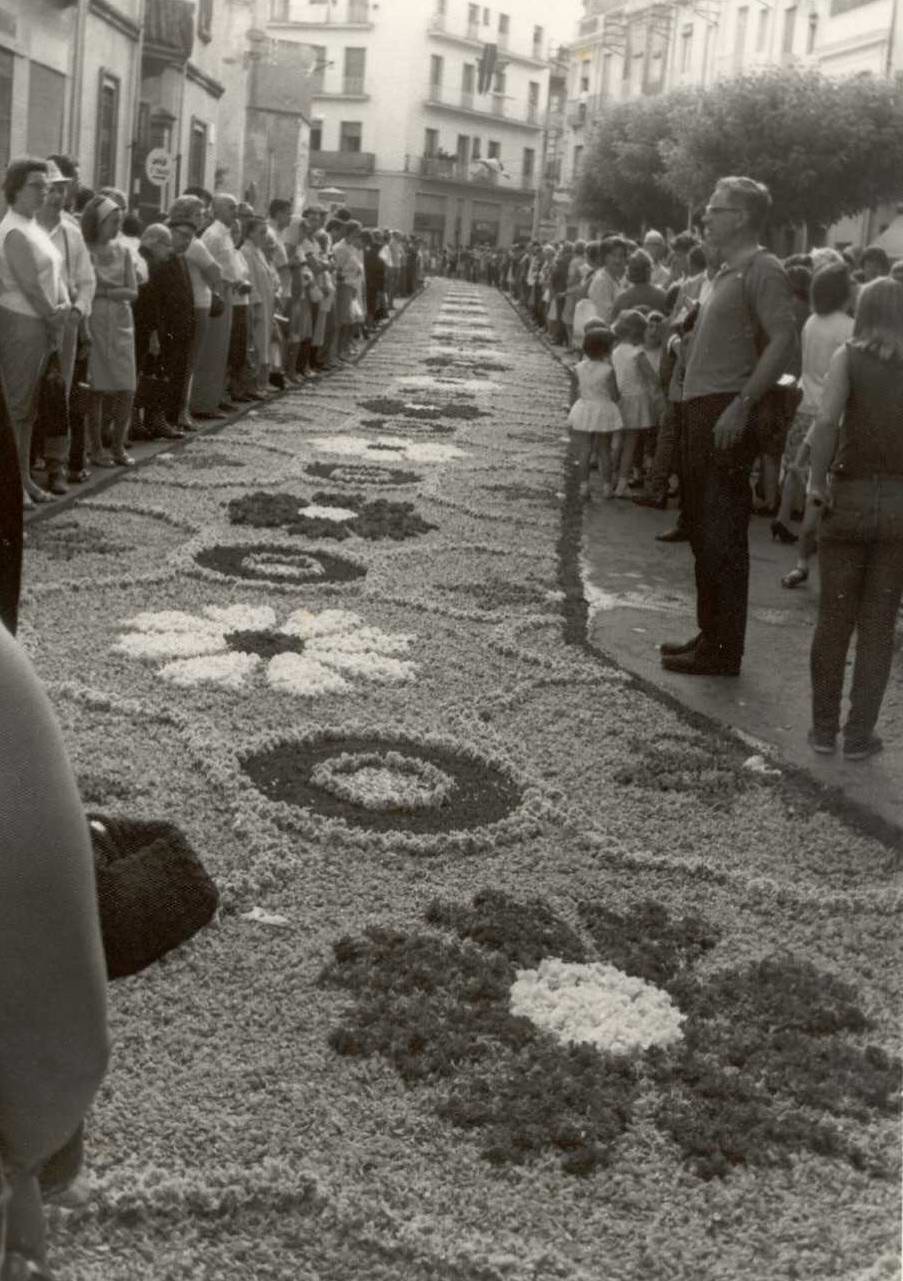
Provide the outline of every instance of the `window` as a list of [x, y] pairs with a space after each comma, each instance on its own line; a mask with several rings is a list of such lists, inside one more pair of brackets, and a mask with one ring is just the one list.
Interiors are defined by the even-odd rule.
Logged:
[[311, 151], [319, 151], [323, 150], [323, 120], [316, 119], [311, 122], [310, 141], [310, 147]]
[[533, 179], [535, 171], [535, 160], [536, 154], [534, 149], [530, 148], [525, 148], [523, 152], [523, 178], [525, 186]]
[[430, 61], [430, 85], [432, 90], [438, 95], [442, 85], [444, 65], [444, 59], [438, 55], [432, 55]]
[[339, 151], [347, 153], [359, 153], [362, 148], [362, 123], [342, 121], [340, 125], [340, 132]]
[[290, 0], [270, 0], [270, 20], [274, 22], [288, 22], [290, 19]]
[[482, 13], [482, 20], [484, 26], [490, 26], [490, 17], [491, 17], [489, 8], [484, 7]]
[[756, 53], [765, 53], [767, 44], [769, 15], [770, 11], [768, 8], [761, 8], [758, 14], [756, 40]]
[[325, 46], [311, 46], [315, 59], [311, 75], [312, 93], [317, 94], [323, 93], [326, 67], [328, 60]]
[[612, 53], [605, 53], [602, 62], [601, 85], [601, 92], [603, 96], [608, 95], [610, 92]]
[[[29, 155], [44, 156], [60, 150], [62, 146], [66, 88], [65, 77], [55, 71], [36, 62], [29, 62], [28, 106], [26, 148]], [[118, 92], [118, 81], [112, 81], [116, 87]], [[13, 74], [11, 65], [9, 75]]]
[[464, 105], [472, 105], [475, 86], [475, 66], [472, 64], [464, 64], [462, 68], [462, 94], [465, 99], [470, 99], [469, 103], [465, 101]]
[[784, 23], [783, 28], [782, 51], [783, 55], [792, 55], [794, 45], [795, 29], [795, 25], [797, 10], [795, 5], [784, 9]]
[[466, 135], [457, 135], [456, 151], [457, 161], [463, 167], [468, 165], [470, 158], [470, 137]]
[[197, 30], [199, 38], [205, 41], [209, 42], [211, 37], [213, 10], [213, 0], [198, 0], [197, 13]]
[[364, 93], [366, 49], [362, 48], [347, 47], [344, 51], [344, 61], [343, 92], [347, 94], [360, 94]]
[[544, 30], [542, 26], [535, 26], [533, 30], [533, 56], [537, 58], [541, 57], [544, 39]]
[[489, 159], [501, 159], [501, 146], [500, 142], [490, 140], [488, 144], [488, 150], [487, 154]]
[[578, 177], [582, 162], [582, 157], [584, 149], [582, 145], [576, 145], [573, 150], [573, 162], [572, 175], [575, 179]]
[[190, 128], [188, 166], [188, 185], [204, 187], [206, 178], [207, 158], [208, 128], [206, 123], [196, 118], [192, 118]]
[[473, 161], [477, 161], [481, 159], [482, 149], [481, 138], [477, 137], [473, 137], [471, 141], [471, 157]]
[[741, 66], [744, 58], [749, 12], [748, 6], [742, 6], [737, 11], [734, 47], [734, 57], [735, 65]]
[[11, 140], [12, 96], [14, 61], [14, 56], [5, 50], [0, 50], [0, 166], [5, 168], [10, 158]]
[[497, 95], [505, 95], [507, 83], [506, 78], [506, 71], [504, 69], [496, 71], [494, 76], [493, 93]]
[[119, 79], [102, 69], [100, 75], [95, 172], [95, 188], [106, 186], [116, 186], [116, 155], [117, 151], [120, 87]]
[[500, 13], [498, 19], [498, 32], [500, 40], [507, 37], [510, 33], [510, 19], [509, 15]]
[[470, 3], [468, 7], [468, 27], [467, 34], [469, 38], [476, 39], [479, 37], [479, 30], [480, 10], [479, 5]]
[[682, 30], [680, 48], [680, 72], [684, 74], [690, 71], [692, 61], [693, 29], [693, 25], [686, 25]]
[[818, 14], [815, 12], [811, 12], [809, 18], [807, 37], [807, 46], [806, 50], [807, 54], [813, 54], [816, 45], [818, 29]]
[[439, 148], [439, 133], [437, 129], [431, 128], [427, 128], [424, 132], [424, 155], [427, 157], [435, 157]]
[[590, 60], [583, 60], [580, 65], [579, 93], [589, 92], [590, 82], [591, 63]]

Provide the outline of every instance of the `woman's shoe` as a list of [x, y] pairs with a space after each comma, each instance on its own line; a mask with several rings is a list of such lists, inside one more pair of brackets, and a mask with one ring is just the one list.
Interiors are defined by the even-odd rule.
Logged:
[[69, 484], [78, 484], [83, 483], [90, 479], [91, 473], [86, 467], [79, 469], [70, 469], [67, 474], [67, 479]]
[[770, 526], [773, 541], [779, 541], [783, 544], [788, 545], [794, 544], [798, 542], [798, 536], [791, 531], [778, 519], [773, 519]]
[[104, 454], [89, 454], [88, 461], [94, 467], [116, 467], [112, 454], [102, 453]]
[[130, 455], [124, 451], [119, 451], [113, 454], [113, 465], [123, 467], [131, 467], [135, 466], [135, 459]]
[[781, 578], [781, 583], [784, 588], [791, 589], [795, 588], [808, 581], [809, 573], [808, 568], [797, 567]]
[[618, 484], [614, 492], [614, 498], [623, 498], [627, 499], [632, 497], [628, 490], [628, 483], [626, 479], [618, 480]]

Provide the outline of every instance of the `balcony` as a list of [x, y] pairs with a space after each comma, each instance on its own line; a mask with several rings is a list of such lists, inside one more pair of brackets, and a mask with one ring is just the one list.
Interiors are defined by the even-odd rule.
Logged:
[[309, 164], [311, 169], [321, 169], [329, 173], [362, 175], [374, 173], [375, 167], [375, 153], [365, 152], [312, 150], [310, 154]]
[[321, 28], [372, 27], [373, 23], [370, 4], [370, 0], [343, 0], [343, 3], [323, 4], [322, 14], [311, 11], [302, 19], [270, 19], [268, 26], [285, 26], [295, 28]]
[[313, 87], [313, 97], [318, 98], [343, 98], [363, 100], [369, 97], [363, 77], [343, 77], [338, 86], [328, 86], [324, 83], [315, 83]]
[[426, 106], [464, 115], [500, 121], [525, 129], [538, 130], [542, 128], [541, 114], [535, 104], [529, 103], [521, 105], [503, 94], [479, 95], [466, 91], [448, 89], [441, 85], [431, 84], [427, 88]]
[[461, 30], [455, 30], [450, 24], [447, 14], [433, 13], [428, 21], [428, 30], [431, 35], [451, 43], [463, 44], [480, 51], [486, 43], [495, 43], [508, 61], [522, 62], [532, 66], [546, 66], [541, 44], [531, 42], [531, 52], [522, 52], [512, 46], [510, 33], [492, 31], [489, 27], [481, 28], [479, 23], [468, 22]]
[[521, 177], [519, 181], [509, 174], [487, 168], [478, 161], [467, 162], [455, 157], [420, 156], [420, 172], [422, 176], [441, 181], [472, 186], [498, 188], [503, 190], [531, 192], [535, 191], [535, 179], [533, 175]]
[[583, 96], [578, 99], [572, 99], [567, 103], [566, 118], [568, 126], [574, 129], [581, 128], [592, 123], [601, 110], [606, 99], [606, 95], [601, 94]]

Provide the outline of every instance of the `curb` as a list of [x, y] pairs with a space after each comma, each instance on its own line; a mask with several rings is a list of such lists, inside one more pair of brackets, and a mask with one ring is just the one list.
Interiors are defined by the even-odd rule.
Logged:
[[[603, 668], [619, 670], [630, 678], [633, 686], [677, 715], [683, 722], [716, 738], [729, 752], [749, 751], [749, 746], [740, 732], [705, 714], [689, 708], [675, 695], [620, 664], [616, 658], [595, 646], [589, 639], [589, 613], [580, 570], [580, 555], [583, 537], [583, 506], [579, 496], [579, 481], [573, 468], [568, 465], [570, 450], [565, 455], [560, 535], [557, 546], [558, 562], [558, 584], [564, 595], [561, 607], [564, 642], [579, 648]], [[782, 781], [796, 787], [805, 797], [858, 832], [875, 840], [899, 859], [903, 856], [903, 826], [877, 813], [865, 803], [851, 798], [839, 786], [822, 782], [804, 767], [788, 762], [773, 749], [766, 754], [767, 763], [781, 769]], [[548, 351], [550, 346], [530, 328], [516, 302], [500, 290], [529, 335]], [[571, 374], [573, 399], [577, 387], [572, 367], [552, 349], [549, 354]]]

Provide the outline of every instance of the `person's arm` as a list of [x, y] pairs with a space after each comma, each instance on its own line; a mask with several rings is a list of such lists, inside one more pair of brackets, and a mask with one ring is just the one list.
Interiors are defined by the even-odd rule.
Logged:
[[68, 302], [59, 305], [48, 299], [40, 283], [37, 263], [32, 249], [26, 236], [18, 230], [12, 230], [7, 234], [4, 244], [4, 249], [11, 273], [20, 289], [38, 316], [53, 325], [63, 320], [70, 310]]
[[790, 364], [798, 348], [799, 338], [793, 310], [790, 286], [783, 272], [770, 271], [758, 280], [754, 301], [755, 316], [764, 331], [767, 341], [749, 378], [739, 394], [723, 412], [714, 428], [714, 439], [717, 447], [727, 449], [736, 444], [746, 429], [752, 410], [771, 388], [775, 386]]
[[839, 424], [844, 412], [850, 391], [849, 378], [849, 353], [845, 344], [837, 350], [831, 360], [819, 409], [810, 432], [811, 451], [808, 496], [814, 500], [813, 505], [824, 505], [827, 497], [827, 475], [835, 454]]
[[62, 235], [66, 237], [73, 266], [72, 276], [76, 295], [72, 306], [79, 311], [83, 319], [90, 315], [96, 288], [96, 278], [93, 266], [83, 238], [77, 228], [63, 225]]
[[105, 1074], [108, 1057], [106, 1010], [106, 967], [101, 942], [90, 836], [76, 784], [51, 707], [24, 653], [4, 630], [0, 628], [0, 686], [4, 691], [4, 713], [0, 727], [0, 824], [3, 835], [0, 862], [0, 965], [4, 993], [0, 1010], [0, 1136], [5, 1164], [20, 1171], [32, 1171], [68, 1141], [84, 1116]]

